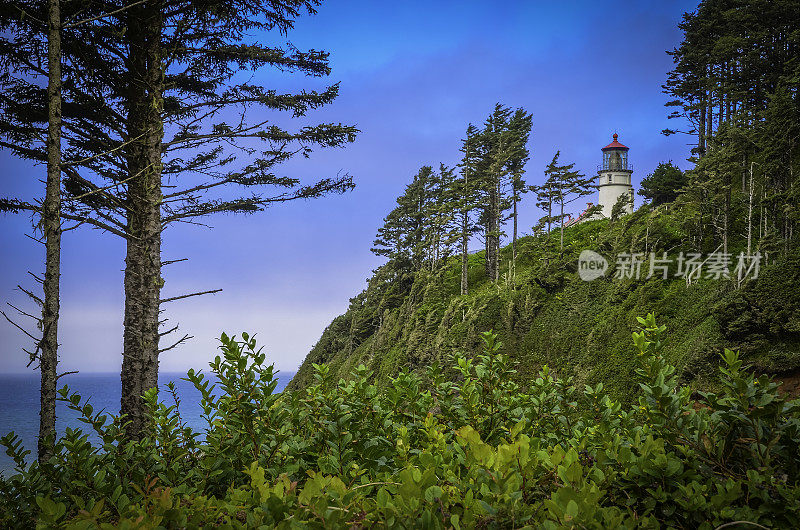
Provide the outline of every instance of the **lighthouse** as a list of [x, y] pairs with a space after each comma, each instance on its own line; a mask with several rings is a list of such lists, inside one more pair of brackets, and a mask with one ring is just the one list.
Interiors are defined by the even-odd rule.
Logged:
[[613, 142], [602, 148], [603, 160], [602, 165], [598, 169], [598, 185], [599, 196], [598, 203], [602, 208], [602, 216], [607, 218], [611, 217], [612, 209], [622, 195], [626, 196], [630, 199], [625, 208], [625, 213], [631, 213], [633, 209], [633, 188], [631, 183], [632, 165], [628, 165], [628, 154], [629, 148], [618, 141], [618, 134], [613, 133]]

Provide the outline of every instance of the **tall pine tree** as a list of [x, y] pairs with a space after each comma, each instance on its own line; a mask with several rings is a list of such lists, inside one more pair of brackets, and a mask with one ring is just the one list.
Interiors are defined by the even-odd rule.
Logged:
[[[548, 165], [545, 171], [546, 180], [544, 185], [550, 205], [548, 215], [548, 225], [555, 219], [560, 225], [560, 251], [564, 246], [564, 228], [566, 216], [565, 207], [576, 200], [593, 192], [593, 179], [589, 178], [574, 169], [575, 164], [558, 165], [560, 151], [557, 151], [552, 160]], [[553, 217], [552, 210], [553, 205], [558, 205], [559, 213]]]
[[[324, 180], [302, 187], [297, 179], [275, 174], [281, 163], [296, 154], [308, 155], [313, 146], [341, 146], [354, 139], [356, 128], [334, 123], [300, 127], [296, 132], [277, 127], [272, 118], [281, 112], [297, 118], [334, 100], [339, 86], [287, 95], [239, 79], [237, 72], [273, 68], [318, 77], [330, 73], [327, 53], [266, 45], [263, 36], [271, 31], [284, 36], [303, 12], [313, 13], [317, 1], [181, 2], [174, 0], [146, 0], [125, 6], [111, 2], [84, 2], [70, 20], [87, 20], [64, 41], [64, 63], [83, 75], [69, 78], [64, 118], [69, 163], [64, 166], [65, 207], [61, 217], [104, 229], [126, 240], [125, 305], [121, 411], [128, 417], [130, 436], [138, 438], [144, 425], [142, 392], [157, 383], [159, 353], [176, 345], [160, 347], [159, 315], [162, 304], [184, 295], [163, 298], [161, 232], [174, 223], [194, 223], [199, 218], [219, 212], [252, 213], [278, 202], [346, 191], [353, 186], [349, 176]], [[41, 108], [41, 96], [35, 92], [18, 90], [5, 100], [5, 109], [11, 111], [9, 134], [24, 135], [42, 121], [31, 109]], [[16, 209], [35, 209], [35, 205], [10, 200]], [[31, 152], [14, 151], [31, 159], [42, 156], [34, 147]], [[232, 198], [229, 188], [248, 191]]]
[[510, 144], [507, 166], [510, 179], [512, 210], [511, 216], [513, 220], [512, 237], [512, 251], [511, 272], [512, 282], [515, 278], [515, 274], [517, 255], [518, 220], [518, 204], [521, 199], [521, 195], [529, 190], [523, 178], [526, 164], [529, 159], [530, 153], [527, 146], [532, 128], [532, 115], [520, 108], [514, 112], [509, 122]]
[[468, 294], [469, 240], [480, 229], [474, 219], [474, 213], [478, 206], [477, 169], [480, 156], [480, 144], [479, 131], [473, 124], [469, 124], [466, 131], [460, 150], [463, 155], [460, 164], [460, 178], [454, 181], [454, 187], [457, 202], [455, 206], [458, 212], [460, 236], [461, 272], [460, 291], [462, 295]]

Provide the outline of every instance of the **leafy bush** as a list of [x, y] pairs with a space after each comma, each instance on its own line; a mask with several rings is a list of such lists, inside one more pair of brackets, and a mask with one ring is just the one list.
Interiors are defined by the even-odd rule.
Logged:
[[25, 452], [13, 432], [0, 440], [17, 464], [14, 476], [0, 479], [0, 524], [4, 527], [128, 528], [275, 527], [414, 527], [437, 528], [510, 527], [577, 528], [714, 528], [739, 521], [762, 527], [800, 528], [800, 401], [788, 401], [767, 376], [755, 377], [744, 369], [737, 353], [727, 350], [722, 357], [720, 391], [693, 398], [689, 390], [678, 385], [675, 369], [661, 358], [664, 328], [649, 314], [633, 337], [641, 389], [638, 406], [625, 408], [598, 384], [580, 389], [543, 368], [524, 388], [514, 382], [514, 367], [494, 334], [483, 333], [483, 354], [472, 358], [456, 355], [448, 372], [434, 363], [424, 376], [400, 372], [385, 389], [373, 385], [366, 369], [360, 366], [349, 380], [335, 380], [326, 365], [315, 365], [315, 383], [303, 391], [275, 394], [275, 374], [251, 336], [221, 338], [222, 354], [210, 364], [217, 383], [192, 370], [186, 376], [201, 392], [206, 427], [202, 437], [184, 425], [173, 387], [168, 387], [171, 405], [159, 402], [155, 390], [146, 394], [150, 417], [149, 437], [127, 444], [122, 437], [123, 419], [102, 415], [65, 387], [59, 395], [102, 440], [95, 446], [81, 430], [68, 430], [57, 442], [56, 455], [46, 463], [25, 464]]

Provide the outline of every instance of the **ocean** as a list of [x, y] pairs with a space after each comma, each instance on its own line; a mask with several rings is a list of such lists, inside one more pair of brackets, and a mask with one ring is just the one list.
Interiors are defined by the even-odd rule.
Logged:
[[[25, 448], [31, 451], [28, 459], [35, 459], [39, 420], [39, 373], [28, 374], [0, 374], [0, 437], [13, 430], [21, 439]], [[118, 373], [80, 373], [66, 376], [59, 382], [59, 389], [66, 383], [72, 392], [78, 392], [84, 399], [88, 399], [95, 411], [103, 410], [118, 415], [120, 403], [120, 377]], [[167, 382], [174, 382], [181, 402], [180, 412], [184, 421], [196, 431], [202, 432], [205, 425], [201, 417], [200, 394], [191, 383], [180, 379], [186, 375], [182, 373], [163, 373], [159, 378], [161, 399], [171, 406], [171, 395], [165, 390]], [[58, 432], [63, 433], [66, 427], [82, 429], [88, 433], [87, 425], [78, 420], [78, 415], [59, 402], [56, 409]], [[4, 449], [0, 447], [0, 473], [7, 475], [13, 467], [13, 462], [5, 453]], [[282, 391], [294, 375], [294, 372], [280, 372], [276, 375], [279, 381], [276, 392]]]

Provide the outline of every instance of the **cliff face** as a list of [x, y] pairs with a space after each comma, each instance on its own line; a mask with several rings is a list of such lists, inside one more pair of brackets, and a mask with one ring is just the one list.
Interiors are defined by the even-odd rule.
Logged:
[[[692, 246], [681, 230], [682, 212], [645, 207], [617, 221], [591, 221], [567, 229], [564, 252], [559, 250], [558, 232], [549, 237], [523, 237], [519, 242], [515, 279], [508, 274], [511, 253], [510, 246], [503, 250], [504, 275], [496, 285], [484, 279], [482, 252], [470, 256], [470, 294], [459, 295], [460, 262], [454, 257], [440, 271], [410, 273], [387, 265], [377, 270], [365, 290], [353, 299], [347, 312], [332, 321], [303, 363], [289, 388], [303, 388], [313, 377], [313, 364], [327, 363], [335, 374], [345, 378], [362, 363], [381, 381], [401, 371], [418, 370], [457, 351], [472, 354], [480, 349], [480, 332], [495, 330], [504, 344], [504, 351], [518, 362], [518, 377], [522, 383], [545, 364], [563, 376], [574, 376], [579, 383], [601, 382], [622, 399], [634, 390], [632, 374], [634, 362], [631, 335], [636, 326], [636, 317], [654, 311], [659, 322], [668, 326], [665, 355], [680, 371], [684, 380], [701, 388], [707, 385], [707, 378], [716, 374], [717, 359], [724, 347], [741, 348], [744, 359], [759, 370], [792, 377], [800, 366], [800, 260], [796, 254], [773, 259], [766, 267], [762, 265], [760, 277], [737, 289], [731, 281], [702, 279], [688, 286], [684, 278], [646, 278], [649, 264], [643, 264], [640, 279], [615, 279], [615, 255], [626, 252], [668, 252], [671, 257]], [[593, 281], [582, 281], [577, 274], [578, 256], [583, 249], [592, 249], [610, 260], [606, 275]]]

